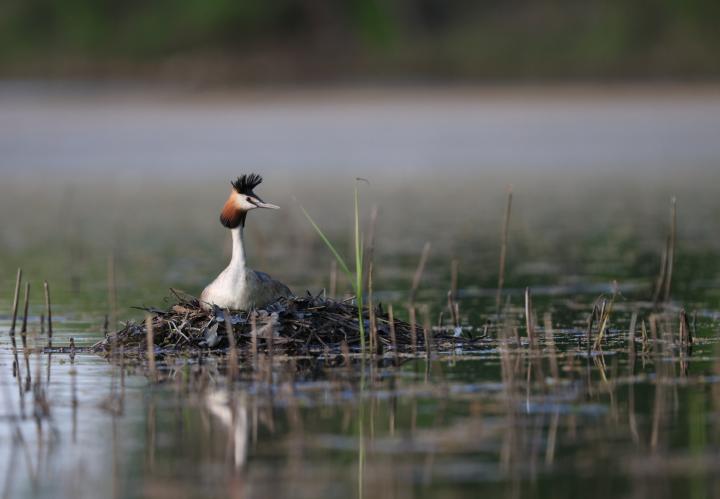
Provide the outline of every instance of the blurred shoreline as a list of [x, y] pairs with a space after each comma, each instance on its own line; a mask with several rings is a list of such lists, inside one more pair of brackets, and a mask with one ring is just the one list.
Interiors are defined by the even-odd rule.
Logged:
[[113, 85], [6, 82], [0, 84], [0, 173], [5, 179], [36, 176], [62, 170], [64, 179], [99, 176], [158, 178], [173, 174], [189, 179], [227, 178], [238, 171], [257, 170], [301, 176], [368, 176], [402, 179], [406, 175], [431, 175], [436, 171], [461, 177], [480, 173], [508, 177], [535, 172], [573, 174], [595, 171], [615, 173], [669, 174], [677, 170], [712, 173], [720, 162], [720, 144], [715, 135], [720, 126], [720, 85], [579, 85], [507, 86], [309, 87], [220, 90], [202, 90], [117, 83]]

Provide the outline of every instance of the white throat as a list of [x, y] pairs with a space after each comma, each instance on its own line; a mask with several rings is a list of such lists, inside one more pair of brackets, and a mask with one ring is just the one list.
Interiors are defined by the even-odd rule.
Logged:
[[243, 226], [241, 225], [231, 230], [232, 242], [232, 255], [230, 263], [227, 268], [227, 270], [234, 273], [243, 274], [245, 273], [246, 265], [246, 261], [243, 237]]

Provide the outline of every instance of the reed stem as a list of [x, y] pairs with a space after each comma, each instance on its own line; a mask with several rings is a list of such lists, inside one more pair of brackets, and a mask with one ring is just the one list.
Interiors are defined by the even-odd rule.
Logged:
[[502, 294], [505, 278], [506, 257], [507, 251], [509, 227], [511, 214], [513, 193], [512, 186], [508, 186], [506, 207], [502, 232], [499, 267], [498, 282], [496, 297], [496, 313], [499, 315], [502, 303]]
[[158, 378], [157, 379], [154, 346], [154, 334], [152, 318], [151, 314], [147, 314], [145, 319], [146, 331], [147, 355], [148, 368], [149, 376], [153, 382], [157, 382]]

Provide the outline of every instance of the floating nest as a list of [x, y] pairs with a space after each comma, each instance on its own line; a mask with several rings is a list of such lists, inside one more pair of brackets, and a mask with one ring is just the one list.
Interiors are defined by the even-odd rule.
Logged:
[[[107, 353], [121, 347], [126, 354], [137, 353], [142, 356], [147, 352], [148, 322], [152, 325], [152, 335], [156, 353], [188, 352], [201, 350], [208, 351], [224, 351], [231, 346], [227, 323], [230, 323], [236, 347], [241, 351], [249, 352], [256, 347], [259, 352], [271, 351], [291, 355], [321, 355], [329, 352], [358, 351], [361, 343], [357, 308], [351, 300], [339, 301], [320, 296], [282, 298], [263, 309], [247, 312], [229, 312], [228, 318], [225, 311], [216, 307], [210, 310], [202, 309], [197, 298], [173, 292], [179, 302], [164, 310], [153, 308], [139, 308], [149, 313], [149, 319], [143, 322], [129, 322], [120, 330], [109, 335], [92, 347], [96, 352]], [[471, 340], [455, 336], [452, 330], [431, 331], [427, 334], [420, 324], [414, 328], [407, 322], [396, 320], [391, 324], [387, 315], [379, 305], [374, 310], [377, 353], [394, 350], [403, 353], [425, 351], [426, 341], [438, 348], [457, 346], [458, 342], [465, 343]], [[363, 318], [366, 335], [371, 333], [369, 309], [363, 309]]]

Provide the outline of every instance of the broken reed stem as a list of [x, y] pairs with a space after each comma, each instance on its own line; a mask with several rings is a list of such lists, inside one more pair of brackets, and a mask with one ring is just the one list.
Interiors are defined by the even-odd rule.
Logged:
[[458, 278], [459, 262], [457, 258], [453, 258], [451, 261], [451, 285], [450, 290], [452, 301], [457, 301], [458, 295]]
[[18, 384], [19, 393], [22, 400], [23, 389], [21, 380], [20, 367], [18, 359], [15, 331], [17, 316], [17, 311], [19, 304], [19, 298], [22, 273], [21, 269], [18, 269], [16, 277], [16, 283], [14, 293], [11, 327], [9, 334], [11, 339], [13, 355], [13, 375], [16, 379]]
[[652, 302], [657, 305], [660, 299], [660, 296], [663, 290], [663, 285], [665, 281], [666, 277], [667, 269], [667, 262], [668, 254], [670, 243], [670, 236], [668, 235], [665, 241], [665, 246], [662, 253], [661, 257], [660, 268], [656, 282]]
[[48, 349], [52, 349], [52, 339], [53, 335], [52, 322], [52, 315], [51, 306], [50, 291], [48, 282], [44, 280], [44, 288], [45, 302], [46, 314], [48, 326], [48, 341], [47, 343]]
[[341, 350], [344, 361], [345, 366], [348, 370], [349, 371], [351, 366], [350, 353], [348, 343], [344, 340], [342, 340], [341, 345]]
[[591, 349], [592, 335], [592, 330], [597, 312], [597, 301], [593, 303], [593, 307], [589, 318], [588, 316], [586, 337], [587, 341], [587, 351], [589, 355]]
[[23, 346], [25, 348], [27, 341], [26, 335], [27, 331], [27, 321], [28, 317], [29, 303], [30, 283], [28, 281], [25, 286], [24, 300], [23, 317], [21, 328], [21, 335]]
[[228, 369], [229, 379], [232, 381], [237, 379], [238, 373], [238, 358], [237, 347], [232, 326], [230, 311], [226, 308], [224, 311], [226, 332], [228, 339], [229, 348], [228, 355]]
[[111, 253], [108, 257], [107, 284], [108, 290], [108, 304], [110, 319], [110, 325], [114, 332], [117, 328], [117, 299], [116, 278], [114, 253]]
[[496, 313], [499, 314], [501, 309], [502, 297], [502, 292], [504, 284], [505, 276], [506, 257], [507, 251], [509, 226], [511, 214], [512, 202], [512, 185], [508, 187], [506, 208], [502, 232], [499, 267], [498, 284], [496, 298]]
[[431, 242], [426, 242], [423, 248], [417, 269], [414, 275], [409, 296], [408, 309], [411, 328], [411, 336], [412, 350], [413, 354], [417, 354], [417, 322], [415, 301], [420, 283], [429, 254], [431, 246]]
[[145, 325], [146, 323], [146, 332], [147, 354], [148, 370], [149, 376], [153, 382], [157, 382], [156, 366], [155, 362], [154, 345], [154, 335], [152, 317], [150, 314], [146, 314]]
[[393, 308], [392, 304], [388, 304], [388, 317], [390, 333], [391, 341], [393, 348], [395, 363], [397, 366], [399, 363], [399, 355], [396, 334], [394, 316]]
[[610, 302], [603, 301], [601, 316], [601, 321], [597, 336], [594, 345], [594, 349], [597, 350], [600, 348], [603, 337], [606, 330], [609, 319], [617, 295], [617, 291], [616, 289]]
[[[268, 386], [272, 385], [272, 369], [273, 365], [274, 343], [272, 321], [271, 319], [267, 324], [267, 327], [265, 327], [267, 336], [266, 341], [267, 352], [266, 375]], [[363, 349], [363, 356], [364, 354], [364, 347]]]
[[416, 309], [414, 304], [409, 305], [409, 312], [411, 335], [411, 343], [413, 356], [417, 354], [417, 336], [416, 325], [417, 327], [416, 320]]
[[409, 304], [414, 305], [416, 299], [417, 293], [421, 280], [424, 270], [426, 264], [428, 259], [431, 247], [431, 243], [428, 241], [424, 245], [418, 265], [415, 273], [413, 279], [409, 297]]
[[429, 309], [428, 305], [422, 305], [423, 324], [424, 342], [426, 357], [429, 360], [431, 356], [432, 338], [432, 327], [430, 322]]
[[680, 312], [680, 318], [679, 335], [680, 345], [681, 349], [689, 348], [693, 341], [692, 335], [687, 318], [686, 312], [683, 308]]
[[549, 356], [552, 379], [559, 379], [559, 371], [556, 354], [552, 323], [552, 317], [550, 313], [546, 312], [543, 317], [544, 321], [545, 337], [545, 342], [549, 352]]
[[9, 333], [11, 337], [14, 337], [15, 333], [17, 314], [19, 303], [20, 288], [22, 276], [22, 269], [18, 268], [16, 276], [16, 282], [14, 292], [13, 304], [12, 309], [12, 314], [11, 327]]
[[646, 325], [645, 320], [642, 320], [641, 323], [642, 348], [643, 354], [647, 353], [648, 347], [648, 337]]
[[448, 290], [448, 305], [453, 325], [454, 328], [460, 327], [459, 326], [458, 308], [453, 299], [453, 295], [452, 290]]
[[628, 348], [631, 359], [635, 359], [635, 333], [637, 322], [638, 315], [637, 312], [633, 312], [631, 316], [628, 334]]
[[27, 326], [29, 307], [30, 287], [30, 283], [28, 282], [25, 287], [24, 302], [24, 308], [23, 319], [20, 333], [23, 347], [23, 355], [25, 363], [26, 373], [26, 390], [30, 390], [31, 386], [31, 379], [28, 348], [27, 341]]
[[257, 333], [257, 316], [256, 312], [252, 312], [250, 316], [251, 324], [251, 347], [253, 368], [256, 369], [257, 367], [258, 354]]
[[667, 303], [670, 299], [671, 288], [676, 240], [677, 212], [677, 205], [676, 198], [674, 195], [671, 199], [671, 211], [670, 232], [667, 261], [667, 269], [664, 293], [664, 299], [663, 301]]
[[655, 290], [653, 294], [653, 302], [657, 305], [660, 301], [661, 296], [664, 303], [668, 302], [670, 298], [676, 241], [677, 223], [677, 205], [675, 195], [671, 199], [670, 225], [669, 232], [666, 238], [666, 244], [661, 259], [660, 271], [656, 281]]
[[530, 344], [530, 346], [534, 348], [535, 344], [535, 334], [533, 320], [533, 315], [530, 288], [526, 286], [525, 291], [525, 308], [526, 328], [527, 334]]

